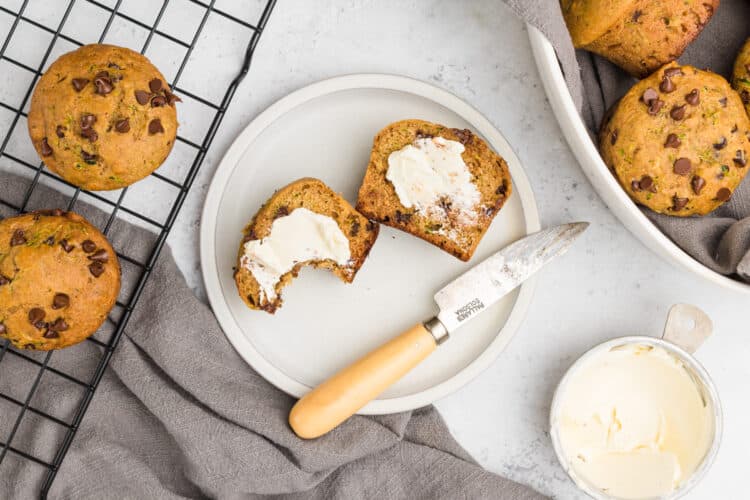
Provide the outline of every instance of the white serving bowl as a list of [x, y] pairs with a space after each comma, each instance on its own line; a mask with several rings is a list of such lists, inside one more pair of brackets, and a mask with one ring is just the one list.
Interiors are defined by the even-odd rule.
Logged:
[[750, 285], [730, 278], [715, 272], [694, 259], [672, 241], [642, 213], [620, 186], [603, 161], [581, 118], [565, 83], [564, 77], [552, 45], [540, 31], [529, 25], [528, 32], [535, 60], [547, 95], [554, 113], [565, 137], [586, 176], [600, 196], [630, 232], [654, 252], [669, 262], [685, 269], [709, 281], [734, 291], [750, 293]]

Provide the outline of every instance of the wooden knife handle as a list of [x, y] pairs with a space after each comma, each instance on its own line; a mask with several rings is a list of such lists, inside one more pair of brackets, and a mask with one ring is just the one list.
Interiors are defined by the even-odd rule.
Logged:
[[437, 345], [431, 333], [420, 323], [361, 358], [321, 384], [299, 400], [292, 409], [289, 416], [289, 424], [298, 436], [305, 439], [316, 438], [328, 432], [351, 416], [412, 369], [434, 351]]

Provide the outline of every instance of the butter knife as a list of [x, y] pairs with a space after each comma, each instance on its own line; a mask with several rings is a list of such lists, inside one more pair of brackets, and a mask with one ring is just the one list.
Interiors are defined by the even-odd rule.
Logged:
[[344, 421], [415, 367], [449, 338], [452, 333], [487, 309], [553, 259], [566, 252], [572, 243], [590, 225], [584, 221], [549, 228], [527, 236], [505, 247], [459, 276], [436, 293], [434, 297], [440, 311], [436, 316], [418, 324], [359, 359], [306, 394], [293, 407], [289, 416], [290, 426], [299, 437], [311, 440], [328, 432]]

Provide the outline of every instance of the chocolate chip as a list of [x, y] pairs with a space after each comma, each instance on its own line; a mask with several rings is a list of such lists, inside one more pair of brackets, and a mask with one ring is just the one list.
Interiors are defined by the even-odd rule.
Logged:
[[182, 99], [176, 95], [170, 92], [167, 92], [166, 95], [168, 102], [169, 105], [173, 107], [176, 102], [182, 102]]
[[120, 133], [126, 133], [130, 131], [130, 126], [128, 117], [124, 119], [120, 120], [115, 123], [115, 130]]
[[43, 335], [44, 338], [52, 339], [57, 338], [59, 338], [59, 334], [58, 332], [54, 330], [48, 329]]
[[281, 206], [276, 209], [276, 210], [273, 217], [274, 220], [280, 217], [286, 216], [289, 215], [289, 210], [287, 206]]
[[82, 114], [80, 118], [80, 126], [83, 130], [91, 128], [97, 120], [96, 116], [92, 114]]
[[374, 231], [376, 227], [376, 223], [374, 221], [370, 220], [368, 220], [366, 227], [367, 231], [370, 232]]
[[75, 78], [70, 81], [77, 92], [79, 92], [89, 83], [89, 79], [79, 78]]
[[700, 101], [700, 96], [699, 91], [698, 89], [694, 89], [685, 96], [685, 101], [689, 104], [693, 106], [697, 106], [698, 105]]
[[675, 195], [672, 201], [673, 201], [672, 210], [674, 211], [678, 211], [684, 208], [687, 204], [689, 200], [688, 198], [680, 198]]
[[356, 237], [359, 232], [361, 226], [359, 221], [355, 220], [354, 222], [353, 220], [349, 233], [350, 237]]
[[453, 132], [457, 137], [460, 142], [465, 145], [471, 142], [473, 135], [471, 131], [467, 129], [452, 129]]
[[139, 104], [144, 105], [148, 103], [150, 99], [150, 95], [148, 92], [141, 90], [136, 90], [135, 92], [135, 96], [136, 100]]
[[152, 93], [156, 93], [160, 91], [162, 87], [162, 83], [160, 79], [156, 78], [150, 81], [148, 85]]
[[653, 180], [650, 176], [646, 175], [644, 176], [643, 176], [639, 182], [640, 189], [645, 190], [649, 190], [653, 185]]
[[670, 117], [675, 120], [678, 121], [684, 119], [686, 105], [683, 105], [679, 106], [674, 106], [670, 111]]
[[109, 76], [106, 72], [100, 72], [97, 76], [94, 81], [96, 88], [96, 93], [100, 95], [105, 95], [110, 93], [114, 88], [111, 80]]
[[731, 132], [732, 133], [736, 133], [738, 130], [738, 126], [739, 125], [735, 124], [732, 129]]
[[41, 308], [32, 308], [28, 313], [28, 320], [32, 325], [36, 325], [42, 321], [43, 321], [46, 315], [45, 311]]
[[46, 137], [42, 139], [41, 144], [41, 152], [42, 156], [49, 156], [53, 154], [53, 150], [52, 149], [49, 145]]
[[668, 76], [664, 76], [660, 84], [659, 88], [662, 92], [666, 93], [670, 93], [673, 92], [676, 88], [674, 84]]
[[502, 185], [498, 186], [496, 190], [495, 189], [495, 194], [505, 196], [507, 192], [508, 186], [507, 181], [503, 181]]
[[640, 186], [640, 184], [638, 180], [634, 180], [632, 181], [631, 182], [631, 189], [634, 191], [640, 191], [642, 190]]
[[56, 134], [58, 137], [59, 138], [63, 138], [65, 137], [65, 133], [64, 133], [67, 129], [65, 126], [61, 125], [57, 125], [56, 130]]
[[691, 172], [692, 168], [691, 161], [687, 158], [682, 157], [678, 159], [674, 162], [673, 169], [674, 173], [680, 175], [687, 175]]
[[48, 238], [44, 240], [44, 243], [48, 245], [49, 246], [53, 246], [55, 242], [54, 237], [55, 236], [49, 236]]
[[83, 129], [80, 134], [83, 138], [87, 139], [92, 143], [97, 141], [98, 139], [98, 133], [92, 128], [86, 128], [88, 129]]
[[89, 254], [90, 253], [94, 252], [97, 248], [96, 244], [92, 241], [90, 240], [86, 240], [82, 242], [81, 247], [85, 253]]
[[617, 141], [618, 137], [618, 130], [613, 130], [610, 137], [610, 141], [611, 145], [615, 145]]
[[16, 229], [12, 235], [10, 242], [11, 247], [25, 244], [27, 241], [24, 230], [22, 229]]
[[681, 144], [681, 142], [679, 138], [676, 134], [672, 133], [670, 133], [667, 138], [665, 142], [664, 146], [670, 148], [678, 148]]
[[160, 107], [164, 106], [167, 102], [167, 98], [161, 95], [156, 95], [158, 96], [154, 96], [151, 100], [151, 106], [154, 107]]
[[90, 272], [93, 276], [97, 278], [103, 274], [104, 270], [104, 265], [100, 262], [92, 262], [88, 267]]
[[744, 104], [750, 104], [750, 92], [746, 90], [743, 90], [740, 94], [741, 99]]
[[68, 295], [63, 293], [56, 293], [53, 298], [52, 307], [55, 310], [63, 308], [68, 307], [70, 300]]
[[650, 102], [648, 112], [651, 116], [658, 114], [658, 113], [664, 105], [664, 101], [663, 101], [659, 99], [655, 99]]
[[677, 67], [670, 67], [672, 68], [667, 68], [664, 72], [664, 76], [671, 78], [678, 75], [682, 75], [684, 74], [681, 68]]
[[736, 155], [733, 159], [733, 160], [735, 164], [741, 167], [745, 167], [746, 165], [746, 154], [744, 150], [736, 150]]
[[716, 143], [713, 144], [713, 148], [716, 150], [720, 150], [725, 148], [727, 145], [727, 139], [723, 136], [720, 141]]
[[731, 190], [725, 187], [718, 190], [716, 196], [716, 200], [722, 202], [728, 201], [731, 197]]
[[88, 164], [92, 164], [92, 165], [97, 163], [98, 156], [95, 154], [91, 154], [85, 151], [86, 150], [81, 150], [81, 155], [83, 160]]
[[721, 107], [726, 107], [727, 105], [727, 98], [725, 97], [721, 98], [720, 98], [718, 102], [723, 106]]
[[119, 70], [121, 70], [121, 67], [117, 64], [113, 62], [109, 62], [108, 65], [108, 67], [113, 68]]
[[93, 261], [100, 262], [107, 262], [109, 259], [109, 255], [106, 249], [98, 249], [94, 254], [89, 256], [88, 258]]
[[642, 11], [637, 9], [637, 10], [634, 11], [631, 17], [631, 19], [633, 22], [637, 22], [641, 16], [642, 15]]
[[69, 244], [67, 240], [66, 239], [62, 239], [59, 243], [65, 252], [68, 253], [74, 249], [75, 248], [73, 245]]
[[696, 195], [699, 195], [706, 183], [704, 179], [702, 177], [698, 176], [694, 176], [691, 181], [691, 185], [693, 190]]
[[399, 223], [407, 224], [410, 220], [412, 216], [412, 214], [408, 213], [403, 213], [399, 210], [397, 210], [395, 216], [396, 214], [396, 221]]
[[649, 87], [644, 92], [641, 99], [645, 104], [650, 105], [652, 101], [657, 100], [659, 95], [658, 96], [658, 92], [654, 89]]
[[152, 135], [158, 133], [163, 133], [164, 129], [161, 123], [160, 119], [156, 118], [151, 121], [148, 126], [148, 132]]
[[61, 317], [57, 317], [54, 322], [50, 323], [48, 327], [50, 331], [58, 332], [62, 332], [68, 330], [69, 326], [65, 320]]
[[0, 275], [0, 286], [6, 285], [10, 283], [11, 281], [10, 279], [5, 276], [1, 274]]

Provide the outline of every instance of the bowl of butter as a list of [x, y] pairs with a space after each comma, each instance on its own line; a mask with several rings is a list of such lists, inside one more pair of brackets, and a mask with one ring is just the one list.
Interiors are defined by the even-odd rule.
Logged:
[[678, 303], [670, 309], [663, 338], [636, 336], [616, 338], [590, 349], [571, 366], [556, 389], [551, 408], [550, 423], [552, 440], [559, 462], [579, 488], [595, 499], [673, 499], [683, 496], [704, 476], [718, 452], [722, 425], [721, 405], [715, 387], [708, 374], [692, 354], [711, 332], [711, 320], [697, 307]]

